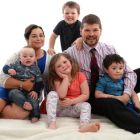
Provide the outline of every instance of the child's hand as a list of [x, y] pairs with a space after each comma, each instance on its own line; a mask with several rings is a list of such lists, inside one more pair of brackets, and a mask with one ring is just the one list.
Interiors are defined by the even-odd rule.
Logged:
[[50, 55], [52, 55], [56, 54], [55, 50], [51, 48], [48, 48], [47, 53]]
[[35, 91], [31, 91], [29, 94], [33, 99], [37, 100], [38, 99], [38, 95]]
[[64, 74], [60, 72], [57, 73], [59, 77], [63, 79], [68, 78], [68, 75]]
[[82, 37], [80, 37], [78, 38], [74, 41], [72, 45], [76, 45], [74, 46], [78, 49], [76, 50], [81, 50], [83, 46], [83, 41]]
[[11, 76], [16, 75], [16, 71], [13, 69], [9, 69], [8, 72], [9, 76], [10, 74]]
[[62, 99], [64, 100], [60, 100], [60, 103], [62, 107], [67, 107], [72, 105], [72, 99], [66, 98]]
[[70, 85], [70, 83], [68, 75], [64, 74], [59, 72], [60, 73], [57, 73], [59, 77], [63, 79], [63, 81], [69, 85]]

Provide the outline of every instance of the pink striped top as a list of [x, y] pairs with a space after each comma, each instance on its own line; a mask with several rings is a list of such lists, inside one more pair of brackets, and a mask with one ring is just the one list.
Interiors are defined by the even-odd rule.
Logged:
[[[96, 46], [89, 46], [83, 42], [83, 48], [81, 50], [77, 50], [75, 46], [69, 47], [65, 52], [69, 53], [71, 56], [77, 60], [80, 66], [82, 72], [84, 72], [89, 82], [91, 70], [90, 69], [90, 65], [91, 55], [90, 50], [94, 47], [96, 49], [95, 56], [96, 57], [99, 68], [99, 74], [101, 75], [105, 72], [102, 64], [104, 59], [106, 55], [110, 54], [117, 53], [114, 47], [106, 44], [104, 43], [98, 42]], [[133, 70], [131, 69], [126, 65], [125, 70], [125, 85], [124, 92], [128, 93], [130, 96], [133, 91], [136, 84], [137, 77]]]

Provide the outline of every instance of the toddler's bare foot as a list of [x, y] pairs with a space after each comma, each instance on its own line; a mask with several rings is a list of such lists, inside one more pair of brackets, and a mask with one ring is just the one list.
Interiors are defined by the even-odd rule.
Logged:
[[28, 111], [32, 110], [32, 105], [28, 102], [24, 102], [23, 108], [26, 110], [28, 110]]
[[80, 127], [79, 131], [82, 132], [97, 132], [100, 128], [100, 123], [96, 123], [92, 124], [94, 123], [90, 123], [85, 125], [84, 125]]
[[56, 129], [56, 122], [54, 121], [50, 123], [48, 127], [50, 129]]
[[34, 117], [31, 119], [32, 124], [33, 123], [38, 122], [40, 120], [38, 118]]

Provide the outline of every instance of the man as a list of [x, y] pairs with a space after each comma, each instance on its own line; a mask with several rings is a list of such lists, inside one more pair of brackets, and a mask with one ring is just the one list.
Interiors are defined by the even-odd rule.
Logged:
[[89, 101], [92, 107], [92, 111], [97, 114], [102, 115], [107, 117], [119, 127], [134, 133], [136, 133], [140, 132], [140, 117], [136, 115], [125, 107], [125, 105], [128, 101], [133, 91], [137, 81], [137, 77], [135, 73], [127, 66], [126, 65], [125, 74], [125, 78], [124, 80], [125, 84], [124, 91], [122, 96], [118, 96], [117, 99], [113, 98], [95, 98], [94, 94], [95, 88], [96, 83], [92, 83], [90, 82], [91, 74], [90, 64], [91, 58], [91, 51], [94, 47], [95, 51], [95, 55], [99, 69], [99, 73], [100, 75], [104, 73], [104, 69], [102, 63], [105, 56], [109, 54], [117, 53], [115, 49], [111, 46], [104, 43], [99, 42], [100, 36], [101, 36], [102, 28], [101, 22], [98, 16], [91, 14], [89, 14], [83, 18], [80, 30], [83, 42], [83, 47], [79, 50], [74, 46], [70, 47], [65, 51], [70, 54], [73, 58], [77, 60], [80, 66], [82, 72], [83, 71], [87, 77], [89, 81], [89, 85], [91, 90]]

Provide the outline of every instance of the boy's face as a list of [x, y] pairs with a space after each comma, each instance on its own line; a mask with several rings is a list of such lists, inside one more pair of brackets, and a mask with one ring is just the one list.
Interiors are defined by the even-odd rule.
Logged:
[[63, 12], [63, 16], [66, 23], [71, 24], [75, 23], [78, 19], [79, 17], [79, 16], [78, 12], [76, 8], [73, 8], [65, 7]]
[[34, 49], [30, 48], [23, 48], [20, 53], [20, 61], [23, 65], [27, 66], [31, 66], [32, 65], [36, 62], [36, 58]]
[[106, 68], [106, 73], [114, 80], [116, 80], [121, 79], [124, 73], [124, 69], [125, 67], [123, 63], [112, 63], [108, 68], [107, 70]]

